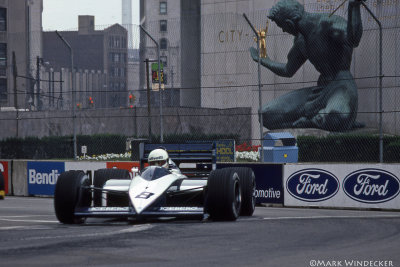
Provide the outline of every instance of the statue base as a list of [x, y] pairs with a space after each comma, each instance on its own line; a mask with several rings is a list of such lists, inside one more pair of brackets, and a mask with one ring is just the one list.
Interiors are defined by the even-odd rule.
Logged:
[[330, 135], [347, 134], [379, 134], [379, 130], [375, 128], [369, 128], [363, 127], [365, 128], [359, 128], [348, 131], [340, 132], [332, 132], [320, 129], [314, 128], [296, 128], [278, 129], [267, 131], [263, 133], [263, 137], [264, 136], [268, 133], [284, 132], [288, 132], [294, 136], [297, 139], [298, 136], [308, 136], [321, 137], [325, 137]]

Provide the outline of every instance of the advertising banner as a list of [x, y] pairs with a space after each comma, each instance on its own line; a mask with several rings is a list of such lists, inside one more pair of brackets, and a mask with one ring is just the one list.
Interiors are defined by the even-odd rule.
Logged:
[[56, 182], [60, 174], [65, 171], [65, 162], [31, 162], [27, 161], [27, 171], [28, 193], [30, 195], [54, 195], [54, 191]]
[[325, 164], [317, 165], [284, 165], [284, 174], [285, 206], [307, 206], [365, 208], [400, 209], [400, 179], [398, 176], [400, 172], [400, 164]]
[[2, 174], [4, 178], [4, 190], [6, 195], [8, 194], [9, 180], [8, 163], [8, 161], [0, 161], [0, 171]]
[[216, 141], [215, 142], [216, 148], [216, 152], [217, 162], [235, 162], [235, 140], [218, 140]]
[[[153, 91], [157, 91], [160, 89], [159, 86], [159, 82], [158, 67], [158, 63], [153, 63], [151, 64], [152, 74], [152, 89]], [[160, 74], [161, 80], [161, 89], [164, 90], [164, 80], [163, 67], [163, 63], [160, 63], [160, 68], [161, 76]]]
[[230, 164], [218, 163], [216, 168], [235, 167], [248, 167], [252, 169], [255, 175], [256, 185], [256, 202], [258, 203], [284, 204], [284, 196], [282, 180], [283, 172], [283, 164], [254, 163], [238, 163]]

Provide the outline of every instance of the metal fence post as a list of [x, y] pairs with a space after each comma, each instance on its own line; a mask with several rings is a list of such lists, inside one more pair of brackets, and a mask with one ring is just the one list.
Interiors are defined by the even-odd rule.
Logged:
[[163, 133], [163, 94], [161, 88], [161, 81], [160, 62], [160, 48], [158, 42], [144, 29], [142, 25], [140, 25], [140, 27], [147, 36], [155, 43], [157, 48], [158, 74], [159, 93], [160, 103], [160, 142], [162, 143], [164, 142]]
[[73, 72], [74, 67], [73, 50], [69, 43], [64, 39], [58, 31], [56, 31], [56, 33], [63, 42], [68, 48], [70, 52], [71, 73], [71, 81], [72, 101], [72, 109], [73, 129], [73, 140], [74, 160], [78, 159], [77, 158], [77, 148], [76, 129], [76, 123], [75, 104], [76, 100], [75, 87], [74, 70]]
[[382, 48], [383, 39], [382, 24], [363, 1], [360, 1], [361, 3], [376, 22], [378, 24], [379, 30], [379, 162], [383, 164], [383, 124], [382, 120], [383, 110], [383, 94], [382, 87], [383, 71], [382, 64], [383, 66], [382, 60], [383, 46]]
[[262, 142], [263, 136], [263, 123], [262, 104], [262, 97], [261, 86], [262, 88], [261, 81], [261, 77], [260, 60], [261, 60], [260, 56], [259, 39], [259, 35], [256, 30], [247, 17], [245, 13], [243, 13], [243, 15], [249, 25], [255, 34], [257, 39], [257, 52], [259, 56], [258, 65], [257, 63], [258, 73], [258, 82], [259, 102], [259, 107], [258, 112], [259, 116], [260, 128], [260, 141], [261, 145], [260, 150], [261, 155], [260, 156], [260, 161], [263, 162], [264, 160], [263, 141]]

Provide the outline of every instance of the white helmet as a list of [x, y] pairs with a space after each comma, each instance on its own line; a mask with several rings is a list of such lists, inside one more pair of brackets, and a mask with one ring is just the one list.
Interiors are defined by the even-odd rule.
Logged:
[[168, 162], [169, 157], [167, 152], [163, 149], [154, 149], [154, 150], [150, 152], [148, 158], [148, 162], [150, 166], [158, 166], [166, 168], [170, 167], [169, 166]]

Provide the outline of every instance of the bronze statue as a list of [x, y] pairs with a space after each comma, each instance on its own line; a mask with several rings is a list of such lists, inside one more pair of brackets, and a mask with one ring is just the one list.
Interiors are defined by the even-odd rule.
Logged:
[[[356, 122], [358, 103], [358, 97], [357, 88], [350, 70], [353, 49], [359, 45], [363, 31], [360, 12], [360, 5], [362, 0], [350, 0], [348, 7], [348, 17], [347, 21], [339, 16], [326, 14], [309, 13], [305, 11], [303, 5], [294, 0], [281, 0], [271, 9], [268, 17], [273, 21], [284, 31], [294, 36], [294, 43], [287, 56], [287, 63], [275, 62], [268, 57], [260, 59], [261, 65], [269, 69], [277, 75], [291, 78], [308, 59], [320, 74], [318, 81], [316, 86], [295, 90], [275, 99], [263, 106], [263, 126], [269, 129], [294, 128], [317, 128], [332, 131], [342, 131], [363, 126]], [[256, 48], [250, 48], [251, 55], [254, 61], [258, 62], [259, 58]]]
[[[265, 58], [267, 57], [266, 44], [266, 38], [268, 31], [269, 22], [268, 19], [266, 23], [266, 27], [265, 29], [261, 29], [258, 31], [257, 31], [259, 42], [260, 56], [261, 58]], [[257, 38], [255, 37], [254, 36], [254, 41], [257, 42]]]

